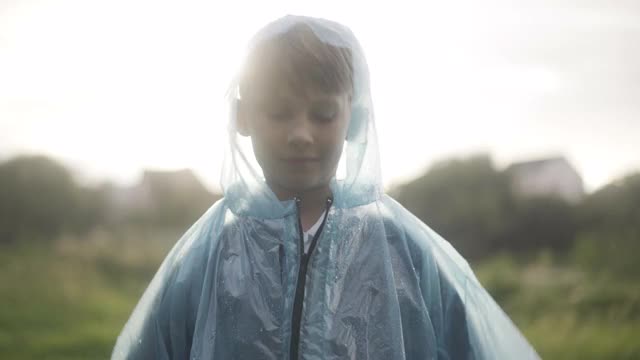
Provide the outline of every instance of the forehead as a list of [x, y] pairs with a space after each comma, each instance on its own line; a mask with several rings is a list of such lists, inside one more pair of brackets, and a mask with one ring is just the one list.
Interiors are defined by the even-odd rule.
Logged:
[[339, 102], [346, 101], [349, 97], [349, 93], [345, 91], [332, 91], [316, 86], [311, 83], [300, 83], [293, 79], [283, 77], [260, 83], [256, 83], [242, 98], [253, 103], [296, 103]]

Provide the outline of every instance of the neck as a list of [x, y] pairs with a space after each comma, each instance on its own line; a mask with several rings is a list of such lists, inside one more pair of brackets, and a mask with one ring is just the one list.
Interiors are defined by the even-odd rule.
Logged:
[[300, 219], [302, 223], [303, 230], [306, 231], [311, 228], [326, 209], [327, 203], [327, 199], [332, 195], [331, 190], [328, 184], [322, 187], [315, 188], [297, 192], [282, 188], [274, 184], [268, 184], [280, 201], [296, 198], [300, 199]]

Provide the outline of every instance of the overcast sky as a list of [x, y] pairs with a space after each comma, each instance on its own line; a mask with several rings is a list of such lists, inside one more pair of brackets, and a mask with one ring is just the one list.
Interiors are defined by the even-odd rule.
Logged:
[[69, 164], [82, 180], [95, 181], [106, 178], [126, 184], [136, 181], [142, 168], [166, 169], [191, 168], [212, 188], [216, 186], [226, 119], [223, 98], [229, 78], [240, 59], [245, 42], [259, 26], [286, 13], [328, 17], [350, 26], [362, 42], [370, 65], [385, 184], [401, 183], [424, 171], [432, 163], [443, 158], [488, 151], [502, 168], [512, 162], [563, 154], [578, 168], [590, 191], [626, 173], [640, 169], [640, 1], [517, 1], [455, 1], [412, 4], [395, 1], [373, 6], [367, 2], [301, 2], [227, 1], [222, 8], [212, 1], [84, 0], [0, 0], [0, 160], [23, 152], [48, 154]]

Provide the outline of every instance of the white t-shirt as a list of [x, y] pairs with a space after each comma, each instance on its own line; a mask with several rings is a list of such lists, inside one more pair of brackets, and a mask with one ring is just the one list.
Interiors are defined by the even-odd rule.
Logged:
[[321, 225], [325, 214], [326, 210], [320, 216], [316, 222], [313, 226], [303, 233], [305, 248], [305, 254], [308, 253], [309, 248], [313, 238]]

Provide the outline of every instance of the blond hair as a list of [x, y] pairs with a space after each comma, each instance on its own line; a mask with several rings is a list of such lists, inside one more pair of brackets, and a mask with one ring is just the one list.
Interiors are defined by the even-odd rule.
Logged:
[[346, 48], [333, 46], [322, 41], [316, 36], [310, 27], [304, 24], [294, 26], [283, 33], [263, 41], [256, 45], [248, 55], [246, 63], [240, 78], [239, 88], [241, 98], [251, 93], [256, 89], [261, 89], [285, 80], [296, 92], [311, 87], [330, 93], [353, 92], [353, 68], [351, 51]]

